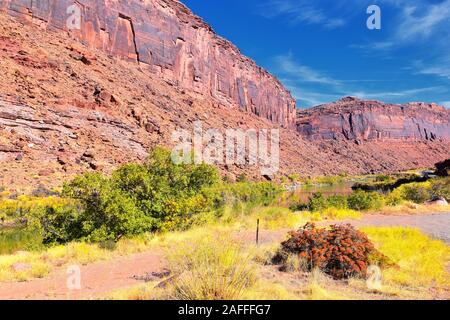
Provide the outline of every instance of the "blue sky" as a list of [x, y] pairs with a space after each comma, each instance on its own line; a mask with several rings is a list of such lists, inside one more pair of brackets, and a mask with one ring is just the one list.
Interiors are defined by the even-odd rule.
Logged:
[[[180, 0], [211, 25], [216, 32], [234, 43], [247, 55], [280, 79], [298, 101], [299, 107], [307, 107], [336, 100], [343, 96], [349, 95], [395, 103], [405, 103], [411, 101], [435, 102], [450, 108], [450, 0], [242, 0], [212, 1]], [[377, 4], [381, 10], [381, 30], [369, 30], [366, 25], [368, 5]]]

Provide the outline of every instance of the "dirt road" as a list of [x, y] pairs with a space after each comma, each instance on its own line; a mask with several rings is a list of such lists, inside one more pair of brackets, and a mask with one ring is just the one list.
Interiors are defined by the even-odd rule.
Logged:
[[440, 213], [438, 214], [416, 215], [417, 216], [410, 215], [396, 216], [374, 215], [366, 215], [360, 220], [352, 220], [344, 221], [347, 223], [351, 223], [357, 227], [372, 226], [402, 226], [418, 228], [423, 232], [433, 238], [439, 239], [450, 245], [450, 213]]
[[[73, 299], [89, 299], [101, 296], [102, 294], [122, 288], [128, 287], [138, 283], [138, 281], [132, 277], [144, 275], [150, 271], [157, 271], [163, 269], [162, 254], [153, 251], [139, 254], [126, 257], [122, 257], [107, 261], [98, 262], [83, 266], [79, 266], [80, 276], [80, 289], [74, 287], [75, 281], [69, 281], [68, 287], [68, 280], [73, 273], [68, 273], [70, 266], [61, 267], [54, 271], [47, 277], [26, 282], [0, 283], [0, 300], [11, 299], [54, 299], [58, 300]], [[69, 286], [74, 288], [69, 290]]]

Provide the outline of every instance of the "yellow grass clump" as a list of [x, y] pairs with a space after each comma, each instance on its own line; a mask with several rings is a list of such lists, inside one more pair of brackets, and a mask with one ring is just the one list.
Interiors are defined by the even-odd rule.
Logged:
[[217, 300], [238, 299], [242, 298], [246, 289], [253, 286], [256, 281], [256, 272], [255, 265], [252, 254], [242, 248], [242, 246], [231, 240], [228, 236], [219, 234], [220, 235], [207, 237], [200, 241], [182, 244], [168, 255], [169, 267], [173, 274], [173, 279], [170, 283], [171, 294], [175, 299], [188, 300]]
[[390, 268], [383, 271], [383, 275], [385, 282], [415, 287], [422, 286], [440, 286], [448, 287], [450, 284], [450, 276], [446, 269], [447, 264], [450, 260], [450, 247], [441, 241], [431, 239], [417, 229], [401, 227], [368, 227], [362, 229], [377, 246], [380, 251], [391, 259], [399, 268]]

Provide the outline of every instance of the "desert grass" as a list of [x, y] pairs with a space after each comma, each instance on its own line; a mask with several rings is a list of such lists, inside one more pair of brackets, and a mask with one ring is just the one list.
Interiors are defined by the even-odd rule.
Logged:
[[42, 238], [38, 232], [25, 229], [21, 228], [12, 227], [8, 228], [0, 228], [0, 255], [5, 254], [11, 254], [17, 251], [25, 250], [30, 251], [38, 251], [43, 249]]
[[116, 290], [102, 297], [103, 300], [123, 300], [121, 301], [130, 300], [138, 301], [149, 300], [159, 300], [170, 299], [168, 291], [164, 288], [158, 287], [159, 283], [158, 281], [153, 281], [129, 287]]
[[338, 220], [355, 219], [359, 219], [362, 217], [362, 213], [357, 211], [345, 208], [336, 208], [332, 207], [316, 212], [305, 212], [307, 211], [301, 213], [303, 217], [307, 217], [311, 221], [318, 222], [328, 220]]
[[151, 240], [150, 234], [133, 239], [124, 239], [115, 244], [111, 247], [105, 246], [105, 244], [71, 243], [64, 245], [60, 245], [48, 248], [42, 251], [19, 251], [13, 254], [5, 255], [0, 255], [0, 282], [13, 281], [27, 281], [36, 278], [42, 278], [49, 274], [55, 268], [70, 264], [80, 264], [84, 265], [98, 261], [112, 259], [119, 256], [128, 255], [145, 251], [150, 248]]
[[432, 288], [435, 290], [450, 290], [450, 275], [447, 269], [447, 266], [450, 260], [450, 247], [441, 241], [429, 238], [417, 229], [400, 227], [369, 227], [362, 229], [376, 245], [381, 252], [387, 256], [395, 263], [397, 267], [389, 268], [383, 270], [383, 285], [388, 292], [395, 294], [399, 294], [406, 291], [413, 292], [423, 292]]
[[[171, 295], [174, 299], [189, 300], [230, 300], [241, 299], [246, 289], [253, 286], [256, 281], [256, 266], [252, 258], [252, 254], [244, 249], [240, 244], [235, 242], [228, 236], [224, 234], [220, 234], [207, 237], [196, 243], [186, 243], [170, 253], [168, 257], [169, 268], [172, 272], [174, 276], [173, 280], [169, 283], [169, 288]], [[188, 256], [185, 252], [189, 252]]]
[[394, 215], [415, 215], [435, 213], [450, 213], [450, 205], [422, 204], [416, 204], [412, 202], [408, 201], [404, 201], [403, 203], [395, 206], [385, 206], [381, 209], [368, 211], [367, 213], [371, 214]]
[[354, 278], [343, 281], [336, 281], [316, 269], [307, 273], [300, 260], [293, 258], [287, 272], [280, 272], [277, 266], [271, 265], [271, 260], [279, 246], [278, 242], [266, 243], [257, 247], [233, 236], [228, 227], [204, 227], [184, 232], [167, 234], [152, 239], [152, 245], [165, 248], [171, 274], [167, 279], [126, 288], [107, 295], [105, 299], [136, 300], [161, 299], [238, 299], [263, 300], [267, 299], [288, 300], [402, 299], [432, 299], [438, 297], [445, 297], [445, 290], [449, 289], [449, 275], [445, 268], [449, 258], [449, 247], [443, 243], [429, 238], [416, 229], [396, 227], [387, 228], [383, 227], [364, 228], [363, 231], [367, 233], [378, 249], [392, 260], [397, 266], [383, 269], [382, 289], [375, 291], [367, 286], [365, 279]]

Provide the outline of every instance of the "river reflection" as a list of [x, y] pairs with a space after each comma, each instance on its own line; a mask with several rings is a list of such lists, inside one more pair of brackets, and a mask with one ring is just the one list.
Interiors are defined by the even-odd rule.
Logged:
[[308, 202], [309, 198], [315, 193], [320, 192], [326, 197], [334, 195], [348, 195], [353, 192], [352, 187], [355, 182], [345, 182], [340, 184], [330, 185], [304, 185], [298, 186], [295, 190], [287, 192], [288, 196], [287, 198], [303, 203]]

